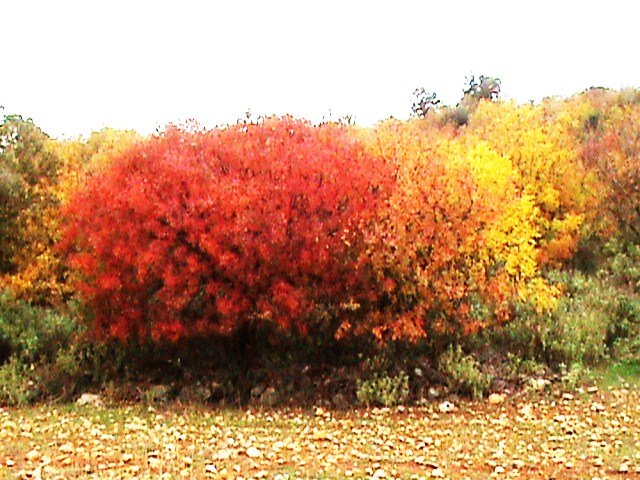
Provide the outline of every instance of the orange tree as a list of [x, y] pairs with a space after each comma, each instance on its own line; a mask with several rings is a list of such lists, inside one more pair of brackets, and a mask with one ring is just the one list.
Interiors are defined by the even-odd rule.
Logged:
[[494, 321], [504, 321], [509, 318], [511, 301], [516, 298], [534, 302], [537, 308], [547, 308], [553, 305], [557, 292], [541, 278], [537, 262], [539, 230], [536, 223], [540, 213], [531, 196], [519, 194], [517, 186], [517, 173], [509, 159], [500, 155], [486, 142], [464, 136], [451, 127], [439, 127], [436, 119], [425, 118], [403, 122], [392, 120], [360, 133], [371, 151], [385, 158], [395, 166], [396, 187], [381, 213], [375, 230], [370, 237], [370, 253], [385, 295], [379, 307], [358, 329], [371, 329], [381, 340], [407, 338], [415, 340], [426, 337], [450, 340], [477, 330]]
[[243, 123], [211, 131], [189, 131], [173, 128], [125, 151], [72, 198], [66, 211], [66, 228], [61, 246], [76, 274], [76, 287], [93, 311], [95, 331], [106, 336], [127, 339], [174, 340], [212, 333], [230, 334], [243, 325], [267, 323], [304, 334], [313, 329], [331, 330], [356, 305], [372, 298], [369, 270], [361, 254], [364, 248], [363, 229], [368, 226], [391, 184], [390, 170], [383, 160], [369, 153], [354, 140], [345, 126], [330, 124], [316, 126], [286, 117], [264, 119], [257, 123]]

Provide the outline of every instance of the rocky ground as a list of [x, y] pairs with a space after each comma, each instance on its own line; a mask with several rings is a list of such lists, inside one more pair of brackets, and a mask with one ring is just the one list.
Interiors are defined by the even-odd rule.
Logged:
[[451, 478], [460, 479], [513, 478], [640, 479], [640, 391], [637, 387], [593, 388], [569, 394], [560, 390], [514, 397], [496, 396], [476, 402], [462, 401], [453, 402], [435, 401], [420, 407], [333, 410], [324, 408], [231, 410], [177, 403], [161, 406], [100, 404], [99, 398], [80, 406], [75, 404], [0, 410], [0, 478], [263, 478], [283, 480], [293, 478]]

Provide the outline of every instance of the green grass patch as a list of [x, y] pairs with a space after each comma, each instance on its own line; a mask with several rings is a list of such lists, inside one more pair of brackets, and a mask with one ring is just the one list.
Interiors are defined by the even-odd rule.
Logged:
[[616, 387], [624, 384], [635, 385], [640, 385], [640, 364], [636, 363], [618, 363], [605, 368], [599, 375], [600, 379], [599, 382], [602, 387]]

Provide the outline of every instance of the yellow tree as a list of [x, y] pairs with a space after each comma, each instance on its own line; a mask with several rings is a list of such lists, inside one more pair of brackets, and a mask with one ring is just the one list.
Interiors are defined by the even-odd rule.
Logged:
[[[522, 197], [518, 192], [517, 173], [510, 160], [493, 149], [488, 142], [457, 135], [454, 129], [438, 127], [434, 121], [414, 119], [408, 122], [388, 121], [361, 133], [368, 147], [394, 164], [397, 182], [395, 190], [373, 236], [371, 251], [387, 293], [386, 309], [373, 316], [373, 331], [381, 338], [418, 338], [433, 334], [465, 334], [481, 328], [488, 322], [508, 318], [510, 301], [515, 297], [534, 301], [541, 309], [550, 306], [558, 293], [541, 279], [537, 262], [539, 230], [536, 223], [539, 212], [530, 197]], [[493, 313], [489, 317], [480, 314], [488, 309]]]
[[[55, 170], [49, 175], [38, 175], [36, 180], [29, 186], [29, 195], [33, 200], [21, 208], [18, 217], [22, 230], [20, 247], [15, 249], [14, 256], [15, 270], [2, 278], [2, 283], [11, 289], [16, 296], [34, 303], [52, 305], [61, 303], [72, 293], [66, 279], [66, 270], [54, 247], [59, 239], [59, 209], [68, 199], [71, 193], [90, 175], [104, 166], [112, 156], [116, 155], [137, 139], [135, 132], [105, 129], [94, 133], [86, 140], [59, 140], [43, 137], [40, 148], [42, 155], [55, 160]], [[37, 164], [38, 160], [33, 154], [24, 159], [26, 163]]]
[[515, 173], [515, 185], [518, 196], [530, 198], [539, 212], [536, 222], [540, 234], [539, 243], [539, 260], [541, 264], [556, 265], [572, 257], [580, 236], [580, 230], [590, 206], [589, 184], [590, 180], [580, 161], [580, 145], [576, 130], [582, 126], [584, 114], [580, 109], [567, 110], [562, 102], [547, 101], [540, 105], [518, 105], [512, 102], [503, 103], [481, 102], [464, 134], [469, 137], [469, 142], [484, 141], [494, 150], [512, 163]]

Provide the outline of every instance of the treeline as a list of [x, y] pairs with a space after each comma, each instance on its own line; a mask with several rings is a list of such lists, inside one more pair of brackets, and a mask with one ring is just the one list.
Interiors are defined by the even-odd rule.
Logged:
[[[596, 363], [610, 357], [637, 359], [640, 270], [636, 266], [640, 236], [640, 91], [593, 89], [567, 99], [546, 99], [538, 104], [521, 105], [496, 100], [500, 81], [480, 77], [457, 107], [442, 107], [431, 94], [416, 90], [415, 117], [407, 121], [389, 119], [367, 129], [345, 122], [311, 123], [284, 116], [246, 120], [224, 128], [173, 127], [149, 137], [107, 129], [80, 140], [52, 140], [29, 120], [5, 115], [0, 130], [0, 267], [4, 314], [0, 331], [5, 375], [19, 375], [24, 365], [53, 360], [83, 341], [137, 345], [169, 345], [224, 337], [252, 341], [245, 332], [268, 332], [272, 347], [292, 336], [308, 342], [370, 342], [379, 346], [408, 341], [421, 346], [434, 361], [452, 345], [462, 345], [468, 354], [481, 344], [549, 364]], [[73, 319], [73, 329], [60, 320], [60, 346], [47, 346], [48, 353], [26, 354], [20, 336], [44, 321], [28, 320], [29, 326], [15, 331], [20, 308], [36, 319], [58, 315]]]

